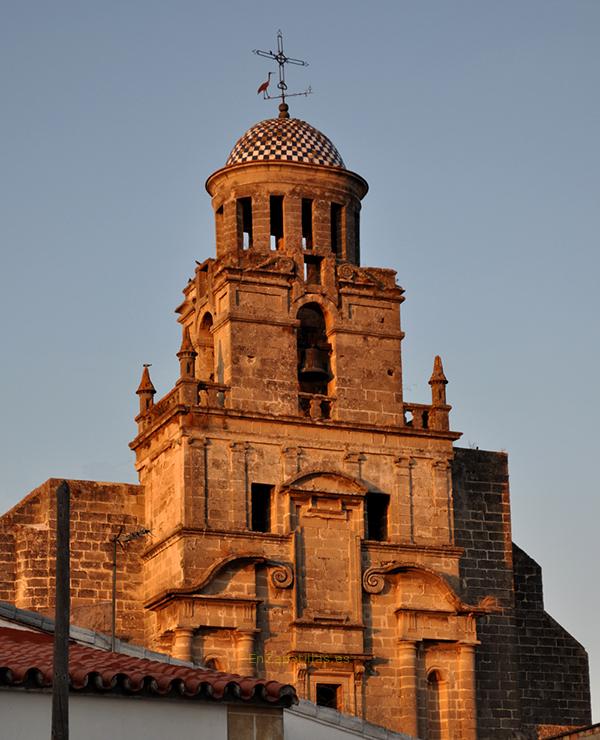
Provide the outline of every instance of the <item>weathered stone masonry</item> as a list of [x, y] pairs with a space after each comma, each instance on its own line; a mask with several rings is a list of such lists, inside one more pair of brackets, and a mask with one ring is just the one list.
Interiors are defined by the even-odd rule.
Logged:
[[[149, 528], [152, 534], [128, 543], [118, 554], [117, 632], [120, 637], [230, 671], [267, 676], [297, 685], [299, 695], [428, 740], [500, 739], [589, 723], [589, 689], [586, 652], [542, 610], [540, 568], [512, 544], [506, 455], [453, 447], [460, 434], [451, 430], [442, 359], [434, 360], [430, 404], [413, 404], [403, 398], [400, 307], [404, 297], [392, 270], [360, 266], [359, 215], [368, 184], [346, 168], [333, 144], [312, 126], [288, 117], [285, 105], [279, 118], [257, 124], [240, 139], [227, 163], [207, 181], [216, 224], [216, 257], [198, 265], [177, 311], [182, 329], [178, 381], [159, 401], [146, 367], [138, 391], [140, 409], [133, 443], [140, 486], [73, 481], [73, 616], [80, 625], [109, 629], [112, 541], [117, 532]], [[0, 520], [0, 597], [45, 612], [52, 611], [54, 489], [58, 481], [47, 481]]]

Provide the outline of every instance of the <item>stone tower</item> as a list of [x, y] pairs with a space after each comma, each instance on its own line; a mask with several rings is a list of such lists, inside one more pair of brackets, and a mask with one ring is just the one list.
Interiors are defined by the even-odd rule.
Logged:
[[429, 722], [447, 722], [453, 738], [475, 738], [474, 650], [478, 642], [474, 616], [486, 608], [463, 602], [458, 592], [460, 548], [455, 545], [450, 464], [457, 433], [450, 431], [441, 358], [435, 359], [431, 406], [405, 403], [402, 394], [400, 303], [404, 300], [393, 270], [360, 266], [360, 210], [367, 182], [347, 169], [332, 142], [307, 123], [290, 117], [284, 104], [278, 118], [256, 124], [236, 144], [225, 166], [207, 180], [216, 222], [216, 257], [198, 266], [178, 311], [183, 333], [180, 377], [172, 391], [152, 407], [142, 395], [138, 435], [132, 444], [146, 498], [146, 519], [155, 543], [145, 555], [145, 603], [150, 611], [149, 639], [184, 659], [195, 655], [231, 670], [262, 673], [295, 683], [303, 697], [326, 702], [415, 735]]
[[[72, 480], [72, 615], [78, 625], [111, 629], [114, 542], [124, 532], [152, 530], [118, 551], [117, 636], [221, 669], [293, 683], [301, 696], [426, 740], [502, 740], [543, 737], [590, 721], [589, 681], [586, 651], [544, 611], [540, 567], [512, 541], [506, 454], [453, 447], [460, 434], [450, 430], [445, 375], [440, 357], [433, 361], [430, 405], [407, 403], [402, 393], [400, 306], [404, 297], [392, 270], [360, 266], [360, 214], [368, 184], [345, 166], [331, 140], [305, 122], [290, 117], [284, 103], [279, 117], [256, 124], [237, 142], [225, 166], [208, 179], [216, 226], [216, 257], [198, 266], [177, 310], [181, 327], [179, 376], [173, 388], [157, 402], [147, 366], [139, 386], [138, 434], [132, 444], [141, 486]], [[50, 479], [0, 519], [0, 598], [24, 608], [53, 612], [54, 481]]]

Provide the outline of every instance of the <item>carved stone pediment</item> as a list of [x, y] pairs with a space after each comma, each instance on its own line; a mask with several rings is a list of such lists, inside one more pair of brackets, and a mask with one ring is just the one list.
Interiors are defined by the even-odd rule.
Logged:
[[[236, 554], [219, 559], [208, 566], [201, 577], [192, 585], [185, 587], [179, 587], [167, 590], [147, 601], [145, 605], [148, 608], [164, 607], [169, 602], [183, 599], [190, 597], [208, 596], [207, 592], [218, 576], [228, 571], [233, 572], [250, 564], [266, 567], [269, 571], [270, 583], [276, 588], [284, 589], [292, 587], [294, 580], [294, 570], [292, 564], [269, 559], [262, 555], [246, 554]], [[210, 594], [210, 596], [218, 596], [218, 589], [216, 594]]]
[[295, 493], [342, 495], [347, 495], [362, 496], [366, 495], [368, 488], [354, 478], [343, 473], [335, 471], [316, 471], [306, 471], [285, 483], [281, 488], [282, 491], [287, 490], [291, 491]]
[[393, 560], [369, 567], [363, 573], [362, 581], [364, 591], [371, 594], [382, 593], [387, 584], [393, 582], [391, 576], [397, 575], [401, 577], [394, 579], [397, 592], [397, 600], [399, 611], [425, 612], [441, 614], [474, 615], [489, 613], [498, 610], [497, 601], [492, 597], [485, 597], [476, 605], [465, 603], [454, 590], [442, 574], [416, 563]]

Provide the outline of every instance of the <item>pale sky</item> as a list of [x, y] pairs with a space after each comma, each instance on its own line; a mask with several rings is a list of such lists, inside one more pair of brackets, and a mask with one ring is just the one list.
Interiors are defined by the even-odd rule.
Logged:
[[363, 264], [395, 268], [407, 295], [403, 307], [405, 392], [408, 400], [426, 402], [433, 355], [443, 355], [453, 428], [465, 432], [460, 445], [509, 451], [514, 540], [543, 566], [546, 609], [589, 650], [598, 719], [600, 688], [600, 596], [595, 576], [598, 559], [598, 444], [600, 341], [598, 319], [600, 160], [600, 3], [595, 0], [425, 0], [378, 2], [160, 2], [153, 0], [52, 2], [0, 0], [0, 249], [0, 327], [3, 337], [0, 508], [7, 509], [49, 476], [134, 482], [133, 458], [127, 446], [135, 434], [136, 390], [142, 362], [153, 362], [152, 377], [160, 395], [176, 381], [179, 329], [173, 312], [196, 263], [214, 254], [214, 231], [205, 178], [224, 163], [237, 138], [254, 122], [275, 115], [275, 106], [256, 97], [256, 89], [271, 67], [250, 51], [273, 48], [278, 27], [284, 31], [288, 54], [310, 61], [308, 69], [292, 68], [287, 78], [292, 89], [314, 88], [314, 95], [290, 101], [292, 115], [308, 120], [333, 140], [348, 166], [371, 184], [361, 212]]

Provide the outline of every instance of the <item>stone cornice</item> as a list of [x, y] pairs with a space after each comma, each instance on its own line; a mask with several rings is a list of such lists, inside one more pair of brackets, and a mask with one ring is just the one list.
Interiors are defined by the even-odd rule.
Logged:
[[399, 554], [406, 553], [417, 553], [427, 555], [438, 555], [447, 556], [453, 558], [460, 558], [464, 553], [464, 548], [449, 544], [445, 545], [433, 545], [414, 543], [399, 543], [386, 541], [364, 540], [361, 547], [368, 552], [376, 550], [384, 550], [386, 555], [394, 552]]
[[262, 541], [278, 543], [287, 542], [291, 540], [291, 534], [282, 535], [273, 533], [262, 533], [251, 530], [220, 530], [201, 528], [177, 527], [157, 542], [152, 544], [149, 548], [142, 553], [142, 559], [148, 561], [178, 541], [187, 538], [200, 536], [210, 539], [221, 539], [224, 537], [231, 539], [246, 539], [250, 543], [254, 543], [258, 540]]

